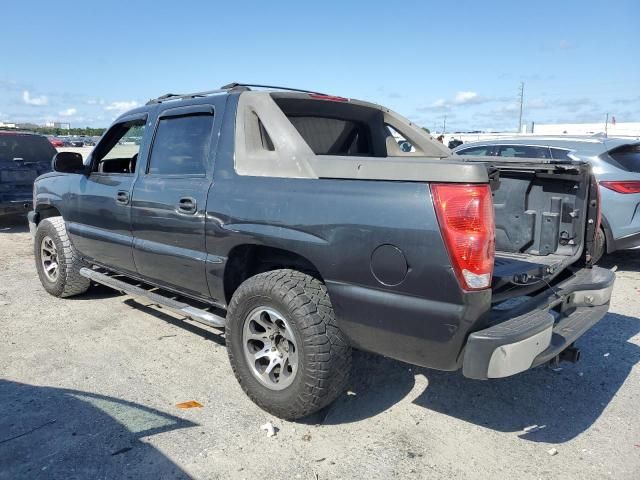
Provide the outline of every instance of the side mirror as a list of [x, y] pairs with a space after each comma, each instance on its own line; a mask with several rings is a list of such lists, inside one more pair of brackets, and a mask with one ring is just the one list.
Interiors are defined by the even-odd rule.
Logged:
[[86, 168], [83, 162], [83, 158], [81, 154], [74, 152], [59, 152], [53, 157], [52, 164], [52, 169], [57, 172], [66, 173], [84, 173]]

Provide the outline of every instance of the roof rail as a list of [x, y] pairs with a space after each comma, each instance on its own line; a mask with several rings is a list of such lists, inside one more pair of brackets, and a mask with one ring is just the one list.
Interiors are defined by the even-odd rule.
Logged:
[[146, 105], [158, 104], [167, 101], [185, 99], [189, 99], [208, 96], [213, 94], [226, 92], [230, 90], [250, 90], [250, 87], [273, 89], [321, 95], [327, 95], [319, 92], [293, 88], [267, 85], [251, 84], [247, 84], [234, 82], [223, 86], [219, 89], [207, 91], [185, 94], [177, 94], [169, 93], [148, 101]]
[[166, 101], [184, 99], [188, 99], [208, 96], [213, 94], [225, 92], [227, 89], [218, 89], [214, 90], [185, 94], [178, 94], [168, 93], [154, 99], [149, 100], [146, 105], [158, 104]]
[[250, 87], [283, 90], [297, 92], [307, 93], [321, 95], [327, 95], [316, 91], [314, 91], [285, 87], [268, 85], [254, 84], [247, 84], [234, 82], [220, 87], [225, 90], [230, 89], [234, 89], [240, 87]]

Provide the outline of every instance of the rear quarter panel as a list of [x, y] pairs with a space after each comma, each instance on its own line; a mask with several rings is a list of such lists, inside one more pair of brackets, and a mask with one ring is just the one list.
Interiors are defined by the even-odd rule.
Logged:
[[[444, 369], [456, 369], [459, 350], [468, 331], [489, 308], [490, 292], [463, 293], [453, 273], [437, 222], [428, 185], [424, 183], [344, 180], [296, 179], [237, 176], [214, 182], [207, 205], [207, 246], [209, 254], [215, 254], [216, 262], [208, 265], [207, 272], [210, 289], [220, 299], [222, 295], [226, 260], [234, 247], [245, 244], [265, 245], [294, 252], [310, 261], [321, 275], [327, 286], [340, 326], [355, 346], [421, 365]], [[406, 277], [398, 285], [387, 285], [378, 280], [372, 270], [372, 256], [377, 247], [391, 245], [402, 251], [407, 267]]]

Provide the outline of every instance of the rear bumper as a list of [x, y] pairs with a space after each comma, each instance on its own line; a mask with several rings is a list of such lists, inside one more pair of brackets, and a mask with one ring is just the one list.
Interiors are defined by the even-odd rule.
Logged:
[[500, 378], [516, 374], [549, 361], [573, 343], [604, 316], [608, 310], [615, 277], [614, 273], [609, 270], [597, 267], [581, 270], [571, 277], [555, 286], [553, 291], [549, 289], [509, 310], [495, 312], [491, 327], [470, 334], [466, 344], [463, 359], [463, 375], [469, 378], [478, 379]]

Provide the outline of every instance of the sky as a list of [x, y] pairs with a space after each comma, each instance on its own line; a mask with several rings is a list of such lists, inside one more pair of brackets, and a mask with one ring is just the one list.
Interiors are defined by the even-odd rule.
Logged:
[[520, 83], [524, 82], [524, 123], [555, 123], [604, 122], [607, 112], [619, 122], [640, 121], [640, 0], [576, 1], [572, 0], [409, 2], [348, 1], [298, 2], [273, 0], [269, 2], [161, 1], [39, 1], [6, 2], [2, 8], [2, 60], [0, 64], [0, 121], [32, 122], [61, 121], [76, 127], [106, 127], [122, 112], [165, 93], [181, 93], [213, 89], [234, 81], [301, 88], [379, 103], [434, 131], [441, 131], [446, 118], [446, 131], [511, 130], [518, 128]]

